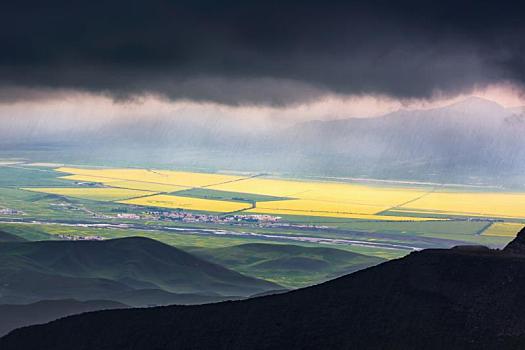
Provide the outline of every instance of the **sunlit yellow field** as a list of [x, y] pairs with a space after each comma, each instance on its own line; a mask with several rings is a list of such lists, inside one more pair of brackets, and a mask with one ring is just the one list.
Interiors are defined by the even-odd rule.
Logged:
[[77, 198], [101, 201], [116, 201], [131, 198], [155, 194], [155, 192], [113, 188], [23, 188], [26, 190], [37, 192], [53, 194]]
[[378, 186], [368, 186], [348, 183], [320, 182], [292, 180], [284, 180], [257, 178], [252, 178], [246, 180], [228, 183], [209, 187], [213, 189], [238, 192], [260, 194], [309, 200], [331, 202], [374, 207], [372, 210], [365, 210], [369, 213], [379, 210], [383, 210], [421, 196], [432, 189], [397, 188]]
[[251, 209], [244, 211], [245, 213], [281, 215], [307, 216], [320, 217], [344, 218], [347, 219], [355, 219], [373, 221], [417, 221], [440, 220], [442, 219], [434, 219], [421, 217], [399, 216], [372, 215], [362, 214], [341, 213], [331, 212], [313, 211], [278, 209]]
[[[83, 175], [100, 178], [105, 180], [136, 181], [147, 183], [170, 185], [180, 186], [189, 188], [207, 186], [241, 179], [244, 177], [218, 174], [211, 174], [173, 171], [160, 170], [138, 169], [128, 169], [124, 168], [116, 169], [90, 169], [62, 167], [55, 170], [62, 172], [77, 175]], [[76, 179], [82, 179], [80, 176]]]
[[486, 230], [481, 235], [490, 236], [511, 237], [515, 237], [517, 233], [524, 227], [524, 223], [511, 223], [499, 222], [493, 224]]
[[68, 175], [68, 176], [59, 177], [68, 180], [73, 180], [79, 182], [94, 182], [113, 187], [140, 190], [160, 192], [173, 192], [183, 190], [189, 188], [187, 187], [149, 182], [120, 180], [120, 179], [100, 177], [88, 175]]
[[427, 213], [446, 214], [450, 215], [467, 216], [492, 217], [511, 218], [525, 218], [525, 193], [509, 193], [465, 192], [436, 192], [427, 195], [406, 205], [396, 208], [401, 212], [407, 213], [413, 211]]
[[174, 209], [180, 209], [200, 211], [224, 213], [237, 211], [251, 207], [246, 203], [235, 202], [194, 198], [168, 195], [155, 195], [153, 196], [133, 199], [122, 201], [120, 203], [144, 206], [169, 208]]
[[262, 202], [257, 204], [257, 208], [261, 210], [270, 209], [290, 210], [308, 212], [308, 211], [323, 212], [342, 214], [373, 214], [384, 209], [383, 207], [354, 204], [332, 201], [329, 202], [320, 200], [298, 199], [292, 199], [290, 200]]
[[[109, 188], [69, 189], [32, 189], [41, 192], [52, 193], [82, 198], [119, 201], [129, 204], [225, 213], [245, 209], [250, 212], [284, 215], [318, 216], [340, 218], [378, 220], [430, 220], [424, 216], [438, 214], [445, 218], [449, 216], [500, 218], [525, 218], [525, 193], [475, 192], [464, 192], [426, 186], [413, 187], [389, 186], [377, 186], [349, 183], [293, 180], [283, 179], [161, 170], [139, 169], [90, 169], [67, 167], [59, 167], [57, 171], [68, 174], [61, 177], [68, 180], [98, 182], [103, 184]], [[239, 193], [240, 198], [244, 194], [273, 196], [289, 198], [286, 200], [246, 202], [218, 198], [206, 199], [177, 196], [175, 192], [194, 188]]]

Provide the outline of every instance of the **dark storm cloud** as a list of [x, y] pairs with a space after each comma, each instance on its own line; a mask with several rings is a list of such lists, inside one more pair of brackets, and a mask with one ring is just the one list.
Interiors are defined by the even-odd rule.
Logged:
[[340, 1], [319, 0], [259, 1], [95, 1], [33, 1], [5, 3], [0, 13], [0, 89], [75, 89], [109, 94], [117, 98], [129, 98], [136, 94], [153, 93], [176, 99], [212, 100], [230, 104], [245, 103], [285, 104], [310, 99], [325, 93], [358, 94], [385, 94], [401, 98], [428, 97], [437, 92], [452, 94], [478, 86], [505, 81], [521, 85], [525, 82], [525, 25], [521, 17], [524, 9], [517, 2], [493, 1]]

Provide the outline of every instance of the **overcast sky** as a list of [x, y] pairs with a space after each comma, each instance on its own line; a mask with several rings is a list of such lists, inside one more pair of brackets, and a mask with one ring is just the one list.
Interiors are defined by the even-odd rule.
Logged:
[[48, 118], [67, 130], [66, 120], [75, 120], [74, 126], [108, 122], [115, 118], [225, 118], [248, 119], [259, 127], [266, 127], [268, 121], [285, 123], [300, 120], [375, 116], [402, 108], [426, 108], [451, 102], [473, 94], [494, 100], [506, 106], [524, 105], [523, 88], [525, 81], [525, 23], [522, 19], [523, 10], [517, 1], [350, 1], [316, 0], [262, 1], [137, 1], [29, 1], [4, 3], [0, 16], [0, 114], [5, 122], [14, 118]]

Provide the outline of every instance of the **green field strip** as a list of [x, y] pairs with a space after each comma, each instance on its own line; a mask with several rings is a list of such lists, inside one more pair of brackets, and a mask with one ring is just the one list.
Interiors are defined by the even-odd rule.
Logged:
[[[221, 214], [220, 215], [220, 216], [224, 216], [240, 214], [244, 213], [247, 209], [248, 210], [256, 208], [253, 206], [256, 204], [251, 204], [251, 207], [243, 208], [235, 211], [229, 212], [225, 212]], [[248, 215], [251, 215], [253, 213], [248, 213]]]
[[[114, 202], [157, 195], [159, 193], [155, 192], [129, 189], [127, 189], [108, 187], [54, 187], [50, 188], [46, 187], [27, 187], [17, 189], [22, 191], [42, 194], [52, 196], [67, 198], [83, 199], [87, 200], [105, 202]], [[127, 191], [140, 192], [140, 195], [131, 193], [129, 195], [115, 196], [114, 198], [106, 197], [104, 193], [95, 194], [97, 193], [88, 193], [91, 191], [96, 191], [98, 190], [106, 190], [110, 191], [115, 190], [123, 190]], [[60, 193], [53, 190], [70, 190], [74, 190], [87, 191], [82, 193], [77, 193], [73, 192], [67, 193]]]
[[488, 223], [474, 234], [477, 235], [482, 235], [483, 233], [484, 232], [488, 230], [493, 224], [493, 222], [490, 222]]
[[254, 194], [238, 192], [234, 192], [210, 189], [200, 187], [186, 190], [176, 191], [167, 194], [178, 196], [214, 200], [231, 201], [252, 203], [255, 205], [256, 202], [279, 201], [294, 199], [294, 198]]
[[421, 195], [409, 200], [386, 209], [375, 214], [376, 215], [384, 215], [384, 213], [395, 209], [400, 208], [408, 204], [412, 203], [425, 197], [435, 192], [437, 188], [435, 187], [430, 190], [431, 191], [426, 192]]
[[123, 200], [128, 200], [144, 198], [155, 196], [164, 193], [156, 192], [152, 192], [152, 193], [139, 196], [126, 198], [121, 200], [111, 201], [116, 203]]
[[469, 215], [465, 213], [452, 213], [444, 211], [440, 211], [436, 210], [431, 212], [422, 210], [406, 208], [406, 210], [394, 210], [382, 212], [381, 216], [382, 215], [387, 216], [407, 216], [420, 217], [437, 218], [441, 218], [455, 220], [466, 220], [470, 219], [485, 220], [491, 220], [505, 222], [525, 223], [525, 218], [513, 218], [493, 216], [484, 216], [481, 214], [475, 214]]
[[[133, 179], [133, 180], [122, 178], [97, 175], [93, 175], [77, 174], [67, 173], [70, 175], [66, 175], [58, 178], [63, 178], [64, 180], [73, 181], [75, 181], [64, 177], [69, 176], [75, 175], [80, 176], [87, 176], [99, 178], [103, 179], [116, 180], [124, 182], [135, 182], [149, 184], [165, 185], [169, 185], [187, 188], [189, 189], [193, 188], [191, 186], [175, 184], [158, 182], [153, 181], [141, 180], [137, 180]], [[110, 186], [110, 184], [107, 185]]]
[[200, 188], [202, 189], [214, 186], [217, 186], [226, 184], [231, 183], [248, 180], [251, 179], [262, 176], [262, 174], [255, 174], [257, 175], [253, 175], [246, 177], [242, 177], [242, 178], [225, 181], [217, 183], [210, 184], [198, 187], [194, 187], [196, 188]]

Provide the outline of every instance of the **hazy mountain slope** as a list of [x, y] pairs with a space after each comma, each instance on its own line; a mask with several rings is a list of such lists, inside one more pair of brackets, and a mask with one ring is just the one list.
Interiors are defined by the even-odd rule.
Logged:
[[[471, 247], [451, 249], [431, 249], [412, 253], [407, 257], [387, 262], [323, 284], [283, 294], [240, 301], [197, 306], [169, 307], [98, 312], [62, 319], [46, 325], [19, 329], [0, 340], [1, 349], [32, 349], [37, 343], [39, 349], [153, 349], [368, 349], [519, 349], [525, 347], [525, 252], [512, 243], [513, 248], [506, 251], [491, 250], [487, 248]], [[515, 240], [525, 242], [525, 229]]]
[[0, 336], [4, 335], [14, 329], [25, 326], [44, 323], [66, 316], [90, 311], [123, 308], [129, 307], [123, 304], [111, 301], [97, 300], [82, 302], [74, 300], [46, 300], [30, 304], [24, 305], [0, 305]]
[[384, 259], [350, 252], [338, 249], [321, 247], [309, 247], [294, 245], [252, 243], [234, 246], [209, 249], [200, 248], [191, 250], [191, 252], [205, 259], [245, 274], [273, 281], [283, 286], [293, 288], [319, 283], [368, 267], [381, 263]]
[[425, 110], [399, 111], [375, 118], [359, 118], [328, 121], [316, 121], [299, 124], [288, 130], [277, 138], [288, 140], [288, 147], [294, 149], [312, 162], [311, 167], [324, 165], [332, 171], [349, 174], [389, 175], [396, 177], [417, 178], [465, 181], [470, 176], [479, 176], [490, 177], [504, 174], [508, 177], [522, 172], [525, 168], [525, 120], [521, 111], [506, 109], [494, 102], [477, 98], [470, 98], [464, 101], [445, 107]]
[[[81, 300], [94, 299], [111, 299], [122, 294], [128, 298], [138, 289], [142, 296], [149, 291], [154, 294], [153, 290], [164, 290], [163, 299], [169, 293], [175, 293], [172, 297], [180, 298], [180, 294], [196, 294], [217, 297], [224, 295], [244, 296], [280, 288], [272, 283], [245, 276], [212, 263], [203, 260], [178, 249], [150, 239], [134, 237], [103, 241], [48, 241], [13, 243], [5, 243], [0, 246], [0, 302], [21, 303], [45, 299], [56, 299], [73, 298]], [[137, 304], [126, 298], [125, 300], [131, 304]], [[147, 304], [156, 304], [154, 300]]]

